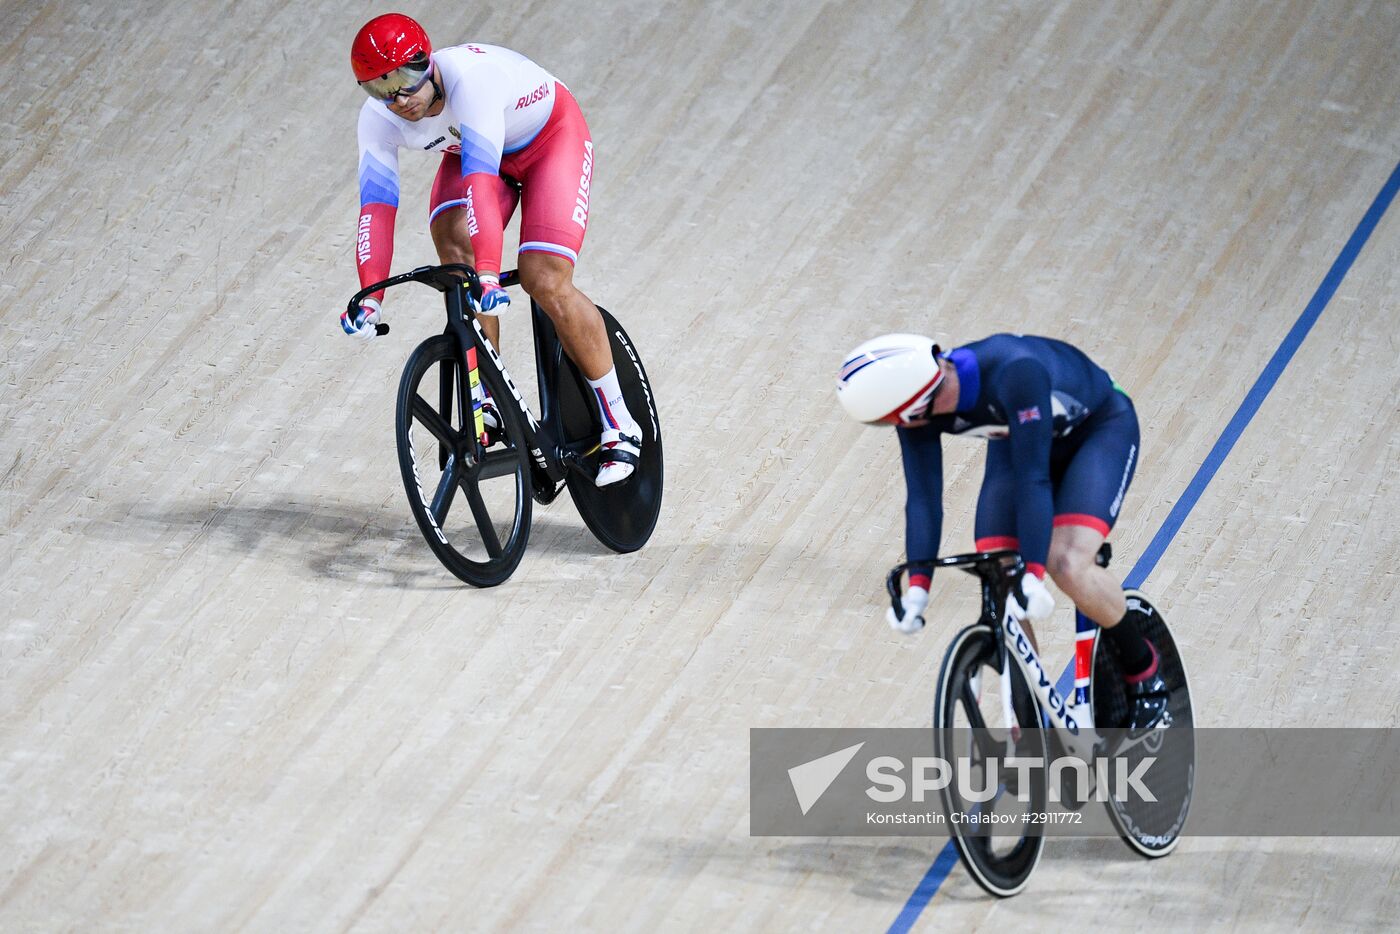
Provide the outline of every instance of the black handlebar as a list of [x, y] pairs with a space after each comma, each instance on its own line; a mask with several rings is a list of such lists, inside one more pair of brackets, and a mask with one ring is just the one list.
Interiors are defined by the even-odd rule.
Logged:
[[886, 588], [896, 615], [902, 618], [904, 613], [899, 579], [906, 571], [915, 566], [939, 568], [954, 567], [980, 578], [988, 585], [997, 586], [1003, 580], [1009, 581], [1013, 589], [1019, 590], [1021, 578], [1025, 571], [1025, 564], [1019, 553], [1013, 550], [998, 550], [962, 554], [938, 558], [932, 561], [905, 562], [891, 569], [886, 578]]
[[[895, 613], [902, 618], [903, 614], [902, 594], [899, 584], [899, 577], [912, 567], [955, 567], [981, 579], [986, 587], [994, 589], [1009, 580], [1011, 590], [1024, 607], [1026, 601], [1021, 589], [1021, 581], [1026, 570], [1023, 558], [1014, 549], [969, 553], [938, 558], [931, 562], [905, 562], [891, 569], [886, 578], [886, 587]], [[1111, 543], [1103, 542], [1094, 558], [1098, 566], [1108, 568], [1112, 558]]]
[[352, 314], [363, 299], [375, 292], [409, 282], [419, 282], [432, 286], [443, 293], [465, 281], [472, 290], [480, 287], [476, 272], [471, 266], [464, 264], [447, 264], [439, 266], [423, 266], [372, 284], [356, 292], [347, 305], [347, 310]]
[[[347, 304], [347, 312], [353, 316], [357, 307], [362, 300], [375, 292], [408, 282], [419, 282], [430, 286], [444, 293], [465, 283], [474, 297], [480, 298], [480, 282], [476, 270], [468, 264], [450, 263], [437, 266], [422, 266], [365, 287], [356, 293]], [[500, 283], [503, 288], [520, 284], [518, 270], [510, 270], [500, 274]], [[376, 325], [376, 334], [383, 335], [389, 333], [389, 325], [381, 323]]]

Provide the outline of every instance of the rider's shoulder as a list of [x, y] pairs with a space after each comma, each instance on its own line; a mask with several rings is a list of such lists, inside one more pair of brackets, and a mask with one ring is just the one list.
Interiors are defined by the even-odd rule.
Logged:
[[1047, 348], [1043, 338], [1016, 333], [999, 333], [967, 346], [975, 352], [984, 385], [997, 393], [1024, 386], [1027, 380], [1037, 383], [1051, 371], [1047, 359]]
[[455, 96], [465, 92], [474, 95], [491, 94], [493, 89], [500, 89], [510, 84], [523, 63], [528, 63], [528, 59], [518, 53], [503, 47], [471, 42], [435, 51], [432, 57], [441, 79], [442, 87], [450, 106]]
[[999, 345], [1012, 349], [1026, 351], [1047, 339], [1038, 335], [1028, 334], [1021, 332], [997, 332], [967, 346], [971, 347], [982, 345]]
[[438, 66], [447, 70], [459, 72], [482, 67], [499, 66], [526, 59], [524, 55], [509, 48], [485, 43], [469, 42], [437, 50], [432, 55], [433, 60]]
[[1052, 352], [1054, 345], [1063, 343], [1047, 337], [1017, 332], [1000, 332], [968, 345], [970, 349], [991, 354], [1003, 362], [1025, 359], [1030, 360], [1040, 360], [1044, 354]]

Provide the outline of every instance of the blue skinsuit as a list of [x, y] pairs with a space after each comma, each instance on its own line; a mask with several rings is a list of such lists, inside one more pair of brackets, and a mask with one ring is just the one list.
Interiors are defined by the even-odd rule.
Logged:
[[941, 436], [947, 434], [988, 438], [989, 446], [985, 477], [979, 498], [975, 533], [977, 540], [1015, 540], [1027, 565], [1045, 566], [1053, 524], [1084, 524], [1099, 529], [1105, 536], [1114, 523], [1136, 465], [1140, 433], [1131, 401], [1104, 370], [1071, 344], [1045, 337], [998, 334], [956, 349], [946, 356], [956, 367], [960, 385], [956, 412], [936, 416], [925, 426], [898, 429], [907, 488], [906, 549], [909, 560], [923, 563], [936, 557], [941, 535], [943, 478]]

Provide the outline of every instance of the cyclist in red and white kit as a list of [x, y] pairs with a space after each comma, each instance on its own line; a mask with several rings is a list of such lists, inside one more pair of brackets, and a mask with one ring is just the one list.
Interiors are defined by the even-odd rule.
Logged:
[[[495, 45], [467, 44], [434, 51], [420, 24], [395, 12], [370, 19], [353, 40], [351, 59], [358, 83], [372, 97], [361, 109], [358, 126], [360, 210], [355, 255], [361, 286], [389, 277], [399, 193], [398, 149], [416, 149], [443, 154], [430, 199], [429, 229], [441, 262], [473, 264], [482, 280], [482, 299], [473, 302], [487, 337], [499, 346], [499, 316], [510, 304], [509, 294], [500, 287], [504, 226], [519, 205], [521, 225], [518, 265], [522, 287], [551, 318], [564, 348], [593, 387], [603, 431], [597, 486], [607, 486], [630, 477], [640, 457], [640, 429], [628, 411], [620, 389], [603, 320], [595, 305], [573, 284], [573, 269], [587, 228], [594, 147], [583, 114], [566, 86], [524, 55]], [[344, 332], [371, 340], [382, 315], [382, 291], [364, 299], [357, 312], [340, 316]]]

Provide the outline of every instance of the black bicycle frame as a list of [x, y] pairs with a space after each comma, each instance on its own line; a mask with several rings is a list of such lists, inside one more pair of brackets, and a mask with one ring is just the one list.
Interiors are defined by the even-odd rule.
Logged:
[[[995, 636], [997, 668], [1003, 668], [1005, 659], [1005, 639], [1003, 622], [1008, 594], [1014, 593], [1021, 605], [1027, 603], [1020, 586], [1026, 569], [1022, 557], [1014, 550], [969, 553], [939, 558], [931, 562], [906, 562], [896, 566], [887, 575], [886, 588], [897, 616], [903, 617], [902, 595], [899, 585], [899, 578], [912, 567], [957, 568], [980, 579], [982, 592], [982, 609], [979, 622], [992, 628]], [[1111, 543], [1103, 542], [1095, 557], [1096, 565], [1105, 568], [1109, 566], [1112, 556]]]
[[[576, 453], [564, 450], [551, 427], [558, 402], [554, 389], [563, 352], [552, 324], [533, 298], [531, 304], [541, 410], [540, 420], [536, 422], [520, 391], [507, 372], [496, 351], [481, 331], [466, 298], [480, 295], [480, 282], [476, 271], [467, 264], [446, 264], [438, 266], [423, 266], [366, 287], [355, 294], [348, 304], [348, 310], [353, 314], [360, 301], [372, 293], [411, 281], [426, 284], [444, 293], [447, 321], [444, 333], [454, 336], [464, 358], [467, 348], [476, 347], [478, 366], [489, 365], [514, 396], [525, 422], [525, 441], [530, 450], [535, 498], [542, 503], [550, 502], [556, 497], [571, 467], [580, 461]], [[457, 391], [460, 422], [466, 426], [465, 398], [470, 394], [464, 370]], [[519, 284], [518, 270], [511, 270], [501, 274], [500, 281], [503, 288]], [[380, 324], [381, 333], [388, 333], [388, 326]]]

